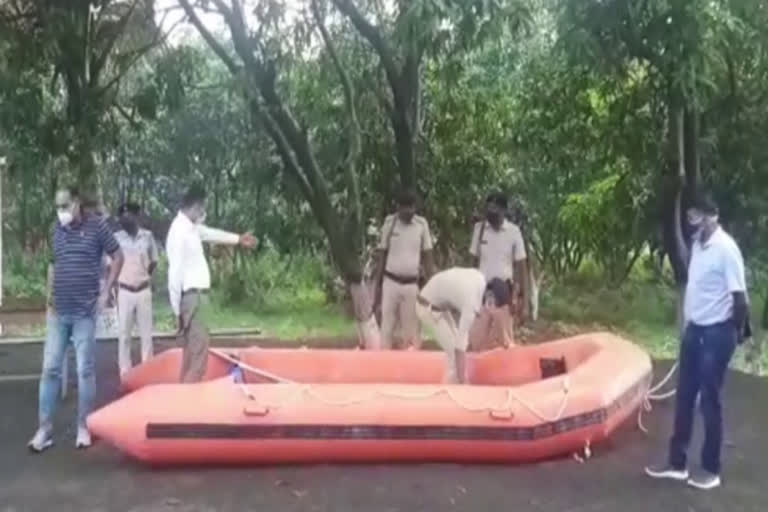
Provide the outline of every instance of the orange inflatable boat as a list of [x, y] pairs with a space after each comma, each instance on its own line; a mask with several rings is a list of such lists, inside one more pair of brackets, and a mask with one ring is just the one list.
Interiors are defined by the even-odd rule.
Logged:
[[[640, 406], [650, 384], [651, 358], [636, 345], [610, 334], [597, 333], [536, 345], [472, 354], [467, 362], [471, 385], [440, 385], [446, 362], [441, 352], [258, 349], [223, 349], [210, 355], [206, 381], [196, 384], [178, 384], [181, 350], [169, 350], [125, 375], [124, 388], [133, 392], [93, 413], [87, 420], [91, 432], [139, 460], [157, 464], [253, 464], [301, 462], [384, 461], [522, 462], [568, 454], [605, 439]], [[234, 378], [235, 360], [240, 360], [243, 379]], [[249, 371], [249, 367], [274, 378], [272, 382]]]

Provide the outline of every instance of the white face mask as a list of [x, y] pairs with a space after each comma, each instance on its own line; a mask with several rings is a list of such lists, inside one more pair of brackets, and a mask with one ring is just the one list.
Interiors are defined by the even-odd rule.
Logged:
[[206, 212], [203, 212], [197, 219], [195, 223], [198, 224], [203, 224], [206, 219]]
[[58, 220], [62, 226], [68, 226], [73, 220], [73, 215], [71, 211], [67, 210], [57, 211]]

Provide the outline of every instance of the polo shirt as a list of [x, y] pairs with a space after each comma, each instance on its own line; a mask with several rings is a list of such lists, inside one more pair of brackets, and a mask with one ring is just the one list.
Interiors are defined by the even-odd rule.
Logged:
[[64, 227], [57, 221], [53, 229], [52, 237], [53, 253], [53, 294], [56, 311], [58, 315], [85, 316], [94, 314], [96, 304], [100, 291], [100, 279], [104, 253], [112, 255], [120, 248], [105, 218], [86, 214], [79, 222]]
[[746, 292], [745, 270], [742, 255], [735, 241], [719, 226], [703, 245], [698, 239], [693, 243], [684, 303], [684, 315], [686, 321], [703, 327], [724, 322], [733, 317], [733, 292]]

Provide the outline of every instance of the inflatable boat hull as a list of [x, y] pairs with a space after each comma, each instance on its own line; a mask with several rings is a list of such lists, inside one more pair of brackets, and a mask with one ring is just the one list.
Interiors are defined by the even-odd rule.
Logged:
[[[648, 355], [631, 343], [609, 334], [593, 334], [530, 347], [502, 350], [473, 355], [469, 367], [473, 386], [446, 386], [438, 384], [445, 363], [441, 353], [284, 350], [227, 350], [252, 365], [300, 382], [294, 383], [235, 383], [231, 377], [214, 375], [220, 369], [224, 374], [231, 365], [213, 361], [208, 373], [212, 380], [196, 384], [150, 384], [164, 380], [178, 354], [172, 352], [154, 364], [154, 373], [139, 367], [132, 377], [134, 392], [92, 414], [87, 421], [91, 431], [133, 457], [154, 464], [259, 464], [312, 462], [494, 462], [517, 463], [568, 454], [604, 440], [641, 405], [649, 385], [651, 365]], [[541, 360], [564, 357], [568, 373], [541, 379]], [[316, 366], [303, 366], [297, 362], [315, 360]], [[145, 375], [145, 385], [138, 385], [138, 375]]]

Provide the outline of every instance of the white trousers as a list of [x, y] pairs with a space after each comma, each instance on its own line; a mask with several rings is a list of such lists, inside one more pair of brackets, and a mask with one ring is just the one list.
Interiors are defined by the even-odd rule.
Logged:
[[132, 368], [131, 349], [131, 343], [134, 324], [138, 325], [138, 330], [141, 341], [141, 353], [142, 363], [147, 361], [153, 357], [153, 343], [152, 334], [153, 326], [152, 293], [149, 287], [137, 293], [120, 288], [118, 295], [118, 327], [119, 331], [118, 352], [118, 362], [121, 375]]
[[456, 350], [466, 352], [468, 342], [468, 338], [461, 340], [459, 334], [458, 327], [454, 318], [450, 311], [436, 312], [420, 303], [416, 303], [416, 311], [421, 323], [433, 333], [437, 342], [443, 350], [446, 356], [447, 362], [447, 374], [445, 378], [446, 382], [456, 382], [458, 377], [456, 362]]
[[418, 284], [400, 284], [384, 276], [382, 286], [382, 325], [381, 332], [383, 349], [393, 349], [396, 330], [398, 326], [401, 340], [406, 346], [417, 346], [419, 337], [419, 321], [416, 314], [416, 304], [419, 291]]

